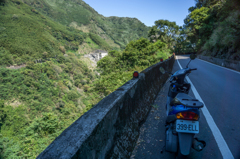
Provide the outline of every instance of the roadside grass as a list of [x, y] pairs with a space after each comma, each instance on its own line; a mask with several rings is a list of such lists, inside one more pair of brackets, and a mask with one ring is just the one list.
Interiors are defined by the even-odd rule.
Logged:
[[156, 109], [160, 107], [156, 104], [151, 106]]

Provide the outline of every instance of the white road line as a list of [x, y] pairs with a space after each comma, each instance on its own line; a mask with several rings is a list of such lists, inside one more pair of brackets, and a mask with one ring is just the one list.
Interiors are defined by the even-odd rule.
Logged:
[[240, 74], [240, 72], [227, 68], [214, 64], [204, 60], [198, 58], [198, 60], [201, 60], [202, 61], [210, 64], [224, 69], [234, 72]]
[[[207, 107], [200, 96], [195, 87], [189, 78], [190, 77], [186, 77], [187, 80], [191, 85], [192, 90], [196, 98], [204, 104], [204, 108], [203, 106], [202, 111], [211, 130], [216, 141], [220, 151], [223, 157], [223, 159], [234, 159], [234, 158], [229, 148], [220, 131], [214, 121], [212, 117], [207, 108]], [[177, 61], [180, 68], [182, 69], [182, 68], [178, 60], [177, 55], [176, 57]]]

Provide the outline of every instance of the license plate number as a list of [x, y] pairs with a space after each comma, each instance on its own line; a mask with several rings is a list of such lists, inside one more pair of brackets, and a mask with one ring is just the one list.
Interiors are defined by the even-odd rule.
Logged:
[[199, 133], [199, 122], [197, 121], [181, 120], [176, 120], [176, 130], [177, 132], [190, 133]]

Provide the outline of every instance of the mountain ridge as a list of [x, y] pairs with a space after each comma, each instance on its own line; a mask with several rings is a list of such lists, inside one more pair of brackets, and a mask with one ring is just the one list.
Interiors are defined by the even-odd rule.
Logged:
[[[126, 44], [131, 40], [135, 40], [141, 37], [147, 37], [147, 33], [149, 29], [146, 25], [136, 18], [122, 17], [118, 17], [114, 16], [106, 17], [100, 14], [85, 2], [81, 0], [71, 0], [67, 1], [59, 0], [61, 1], [49, 0], [38, 0], [37, 2], [32, 0], [23, 0], [23, 2], [33, 7], [43, 14], [64, 25], [69, 26], [72, 22], [76, 22], [79, 27], [87, 27], [91, 32], [96, 34], [101, 37], [103, 33], [104, 34], [116, 44], [122, 48], [125, 48]], [[104, 32], [98, 31], [100, 27]], [[121, 31], [125, 28], [125, 32]], [[117, 48], [119, 47], [115, 47], [115, 49]], [[116, 21], [116, 23], [113, 22]]]

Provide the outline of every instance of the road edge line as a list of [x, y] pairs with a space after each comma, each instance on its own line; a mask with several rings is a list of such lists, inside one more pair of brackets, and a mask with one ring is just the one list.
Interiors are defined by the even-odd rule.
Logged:
[[[208, 124], [208, 125], [210, 128], [217, 144], [220, 151], [224, 159], [234, 159], [234, 158], [228, 146], [221, 133], [213, 119], [210, 113], [207, 108], [207, 107], [200, 96], [195, 87], [189, 78], [190, 77], [186, 77], [187, 81], [191, 84], [191, 88], [196, 98], [205, 105], [202, 109], [202, 111]], [[178, 60], [177, 56], [176, 55], [176, 59], [180, 68], [181, 69], [182, 69], [181, 65]]]

